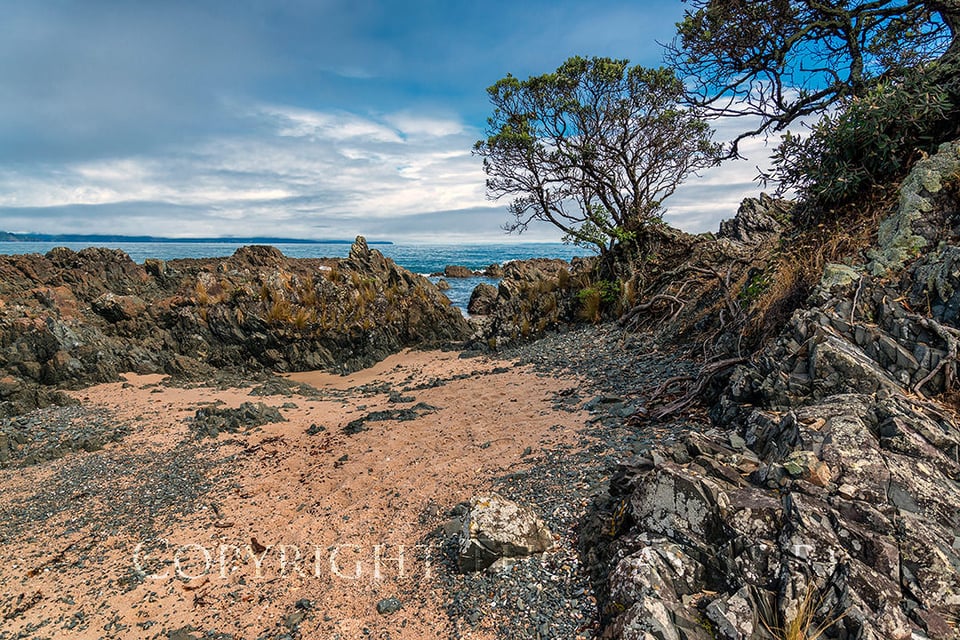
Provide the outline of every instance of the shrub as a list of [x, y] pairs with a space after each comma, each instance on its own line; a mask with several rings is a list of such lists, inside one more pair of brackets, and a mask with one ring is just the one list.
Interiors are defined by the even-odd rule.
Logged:
[[599, 280], [588, 286], [583, 288], [576, 294], [580, 304], [580, 318], [590, 322], [599, 322], [604, 310], [615, 306], [619, 302], [620, 288], [620, 283], [607, 280]]
[[831, 206], [848, 201], [873, 185], [894, 179], [905, 171], [918, 152], [931, 152], [939, 144], [960, 132], [960, 110], [956, 101], [957, 87], [933, 82], [934, 77], [943, 77], [942, 73], [934, 75], [930, 69], [918, 68], [906, 72], [897, 79], [877, 82], [863, 97], [847, 99], [836, 112], [825, 115], [805, 138], [787, 133], [773, 155], [773, 173], [765, 177], [778, 182], [780, 191], [794, 189], [812, 205]]

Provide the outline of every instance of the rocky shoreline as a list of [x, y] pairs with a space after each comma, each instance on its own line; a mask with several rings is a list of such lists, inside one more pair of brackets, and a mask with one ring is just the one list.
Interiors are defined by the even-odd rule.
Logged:
[[56, 249], [43, 256], [0, 256], [0, 415], [12, 415], [65, 400], [55, 390], [118, 380], [120, 372], [165, 373], [181, 378], [209, 378], [222, 368], [252, 373], [268, 370], [278, 372], [323, 369], [347, 372], [366, 367], [404, 348], [434, 346], [465, 339], [471, 330], [463, 318], [428, 280], [402, 269], [358, 238], [347, 259], [288, 259], [272, 247], [244, 247], [227, 259], [150, 260], [139, 266], [121, 251], [101, 249]]
[[[781, 639], [799, 625], [837, 639], [956, 640], [960, 601], [960, 430], [957, 426], [960, 210], [960, 143], [918, 162], [866, 244], [819, 268], [811, 289], [773, 278], [789, 276], [789, 204], [766, 197], [747, 201], [715, 237], [655, 229], [646, 241], [658, 249], [640, 270], [623, 261], [616, 281], [597, 278], [592, 261], [536, 260], [507, 264], [497, 287], [478, 288], [466, 321], [427, 280], [404, 271], [358, 240], [347, 260], [289, 260], [270, 248], [245, 248], [229, 259], [138, 264], [105, 249], [0, 259], [0, 451], [5, 486], [0, 542], [6, 554], [28, 554], [31, 562], [3, 565], [0, 640], [88, 632], [113, 637], [392, 637], [510, 638]], [[153, 536], [167, 528], [212, 541], [246, 526], [264, 541], [261, 522], [306, 536], [368, 536], [388, 530], [434, 551], [429, 581], [334, 585], [261, 583], [259, 618], [240, 583], [173, 584], [153, 594], [120, 552], [131, 531]], [[98, 561], [112, 566], [111, 590], [141, 601], [111, 604], [109, 621], [33, 583], [55, 569], [88, 580]], [[479, 507], [503, 502], [538, 540], [500, 540], [501, 531], [481, 530]], [[352, 374], [346, 387], [315, 369]], [[44, 530], [72, 540], [57, 552]], [[449, 349], [390, 357], [406, 347]], [[483, 555], [483, 562], [464, 565], [464, 548]], [[236, 615], [229, 629], [219, 620], [224, 610]], [[160, 491], [140, 477], [160, 478]]]

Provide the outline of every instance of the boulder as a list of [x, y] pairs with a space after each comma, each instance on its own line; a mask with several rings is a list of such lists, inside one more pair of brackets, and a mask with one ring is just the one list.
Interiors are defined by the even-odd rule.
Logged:
[[471, 294], [467, 310], [472, 315], [487, 315], [493, 311], [496, 305], [498, 294], [498, 289], [487, 283], [480, 283], [474, 289]]
[[502, 266], [496, 263], [494, 263], [485, 268], [482, 273], [483, 277], [496, 278], [502, 278], [504, 274], [504, 271]]
[[476, 276], [473, 271], [466, 267], [457, 265], [448, 265], [444, 268], [443, 275], [448, 278], [468, 278]]
[[472, 572], [486, 569], [502, 558], [515, 558], [549, 551], [553, 546], [553, 536], [547, 527], [533, 511], [494, 493], [473, 497], [461, 531], [458, 558], [461, 571]]
[[111, 322], [136, 319], [146, 311], [148, 305], [138, 296], [117, 295], [109, 291], [95, 299], [91, 304], [94, 311]]

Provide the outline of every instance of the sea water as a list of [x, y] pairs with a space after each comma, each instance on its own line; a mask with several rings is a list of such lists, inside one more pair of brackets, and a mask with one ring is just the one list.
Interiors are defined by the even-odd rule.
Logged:
[[[415, 273], [426, 275], [442, 272], [446, 265], [461, 265], [476, 271], [481, 271], [492, 264], [502, 264], [514, 260], [534, 258], [558, 258], [568, 260], [577, 256], [591, 255], [588, 249], [561, 243], [503, 243], [496, 244], [370, 244], [371, 248], [378, 250], [401, 266]], [[194, 243], [162, 242], [104, 242], [96, 245], [123, 250], [138, 264], [149, 258], [165, 260], [186, 258], [227, 257], [241, 245], [228, 242]], [[343, 243], [291, 244], [274, 244], [286, 256], [295, 258], [346, 257], [352, 244]], [[0, 254], [14, 254], [45, 253], [56, 247], [65, 246], [76, 251], [89, 247], [89, 243], [67, 242], [0, 242]], [[496, 279], [478, 277], [462, 279], [449, 278], [450, 289], [444, 292], [455, 306], [466, 309], [472, 289], [480, 282], [496, 283]], [[439, 277], [431, 277], [432, 282], [437, 282]]]

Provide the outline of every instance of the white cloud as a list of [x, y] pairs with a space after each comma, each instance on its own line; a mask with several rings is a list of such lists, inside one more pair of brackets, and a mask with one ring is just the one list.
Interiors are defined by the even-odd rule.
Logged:
[[[323, 112], [273, 104], [245, 110], [250, 125], [247, 132], [222, 136], [161, 154], [78, 162], [23, 174], [0, 165], [0, 207], [48, 209], [74, 207], [72, 221], [35, 215], [31, 231], [60, 232], [66, 224], [80, 225], [85, 232], [117, 232], [159, 235], [273, 235], [309, 237], [343, 237], [380, 231], [396, 238], [461, 238], [467, 240], [507, 240], [499, 226], [508, 219], [504, 204], [487, 200], [481, 162], [469, 152], [480, 132], [453, 117], [403, 112], [372, 116], [336, 111]], [[747, 140], [741, 146], [748, 159], [728, 163], [691, 178], [666, 202], [668, 222], [689, 232], [715, 231], [721, 219], [733, 216], [743, 198], [761, 191], [754, 179], [772, 151], [762, 140]], [[519, 240], [559, 240], [560, 232], [543, 225]], [[79, 206], [122, 212], [122, 221], [75, 211]], [[723, 123], [717, 139], [731, 138], [742, 122]], [[23, 223], [12, 214], [0, 212], [0, 228]], [[447, 212], [447, 217], [428, 217], [433, 212]], [[459, 211], [472, 212], [459, 216], [449, 213]]]
[[[126, 205], [128, 218], [148, 205], [153, 213], [142, 218], [136, 232], [158, 235], [182, 235], [224, 233], [223, 221], [229, 220], [230, 235], [261, 234], [312, 237], [361, 233], [374, 221], [384, 219], [398, 220], [427, 212], [472, 209], [503, 209], [485, 199], [482, 165], [469, 151], [477, 133], [453, 118], [390, 114], [377, 118], [339, 112], [322, 112], [272, 105], [248, 111], [255, 118], [248, 134], [225, 136], [166, 154], [74, 163], [24, 176], [0, 167], [0, 207], [39, 208]], [[37, 218], [33, 231], [60, 232], [62, 220]], [[171, 217], [157, 214], [156, 205], [193, 213], [171, 225]], [[109, 222], [88, 232], [117, 230]], [[435, 230], [440, 237], [446, 231], [441, 225]], [[502, 233], [496, 226], [492, 230], [498, 237]]]
[[466, 131], [463, 123], [456, 119], [447, 117], [432, 117], [408, 113], [400, 113], [387, 116], [385, 120], [405, 136], [416, 136], [441, 137], [460, 134]]
[[369, 119], [348, 113], [332, 113], [287, 107], [272, 106], [262, 109], [264, 114], [277, 120], [279, 125], [277, 132], [280, 136], [308, 138], [317, 141], [339, 141], [353, 139], [364, 139], [377, 142], [400, 142], [401, 138], [395, 130]]

